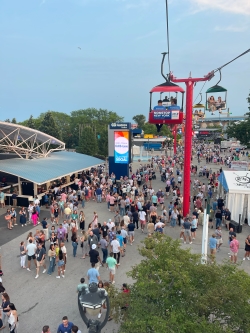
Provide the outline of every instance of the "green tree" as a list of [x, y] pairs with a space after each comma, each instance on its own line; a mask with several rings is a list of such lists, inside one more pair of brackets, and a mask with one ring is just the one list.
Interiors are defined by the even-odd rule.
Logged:
[[11, 122], [9, 118], [8, 118], [3, 122], [6, 122], [10, 123]]
[[161, 127], [160, 132], [157, 132], [157, 129], [155, 124], [151, 124], [147, 122], [142, 126], [144, 133], [145, 134], [150, 134], [162, 136], [172, 136], [171, 130], [170, 130], [169, 126], [165, 125], [165, 124]]
[[11, 123], [17, 124], [16, 118], [13, 118], [11, 121]]
[[[112, 310], [114, 317], [120, 324], [119, 333], [128, 333], [132, 332], [143, 333], [147, 332], [152, 333], [182, 333], [194, 333], [249, 332], [250, 322], [249, 312], [250, 308], [250, 276], [236, 266], [229, 263], [217, 264], [208, 263], [202, 266], [199, 255], [192, 254], [190, 250], [183, 250], [180, 246], [180, 242], [164, 235], [157, 234], [150, 238], [145, 238], [144, 245], [139, 251], [144, 258], [129, 274], [135, 281], [131, 287], [129, 294], [118, 293], [113, 300]], [[129, 305], [126, 311], [120, 309], [127, 304]]]
[[90, 126], [95, 134], [96, 135], [105, 129], [107, 131], [108, 124], [114, 122], [123, 121], [123, 117], [121, 117], [113, 111], [109, 111], [105, 109], [87, 108], [89, 109], [84, 109], [71, 112], [71, 133], [77, 145], [79, 141], [81, 130], [86, 125]]
[[98, 152], [98, 145], [96, 136], [91, 127], [85, 127], [81, 134], [78, 147], [77, 147], [76, 151], [79, 153], [80, 153], [93, 156], [97, 154]]
[[61, 138], [59, 127], [56, 123], [51, 112], [49, 111], [45, 113], [43, 120], [42, 120], [40, 125], [39, 128], [40, 131], [52, 136], [58, 139], [62, 139]]
[[108, 129], [106, 128], [105, 130], [105, 128], [97, 134], [98, 142], [98, 154], [103, 156], [106, 157], [108, 156]]
[[[59, 131], [59, 135], [62, 141], [65, 142], [66, 148], [71, 148], [74, 144], [72, 139], [73, 139], [71, 131], [71, 120], [72, 120], [70, 115], [62, 112], [53, 111], [49, 110], [49, 111], [53, 117], [53, 118], [55, 122], [58, 127]], [[46, 114], [47, 113], [41, 113], [39, 117], [39, 118], [41, 122], [44, 118]]]
[[27, 125], [26, 126], [33, 129], [36, 129], [35, 121], [34, 120], [32, 115], [31, 115], [27, 122]]
[[138, 114], [140, 115], [135, 115], [132, 119], [137, 123], [138, 127], [139, 128], [141, 129], [145, 123], [146, 121], [146, 117], [142, 114]]

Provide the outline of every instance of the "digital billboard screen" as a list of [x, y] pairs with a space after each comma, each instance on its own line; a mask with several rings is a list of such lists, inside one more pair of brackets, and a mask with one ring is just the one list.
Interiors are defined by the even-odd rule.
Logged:
[[114, 157], [115, 163], [129, 164], [129, 132], [127, 131], [114, 131]]

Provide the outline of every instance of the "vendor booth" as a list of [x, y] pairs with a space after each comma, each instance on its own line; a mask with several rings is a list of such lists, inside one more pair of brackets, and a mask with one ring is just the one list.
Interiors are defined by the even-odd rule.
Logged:
[[218, 178], [219, 182], [219, 196], [226, 199], [225, 205], [231, 212], [231, 219], [235, 221], [239, 221], [239, 216], [241, 216], [240, 221], [241, 225], [247, 220], [250, 226], [250, 172], [246, 171], [223, 171]]

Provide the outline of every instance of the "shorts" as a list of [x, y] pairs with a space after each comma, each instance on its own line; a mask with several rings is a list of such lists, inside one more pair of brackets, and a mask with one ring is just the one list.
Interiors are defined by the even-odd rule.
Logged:
[[2, 205], [4, 203], [4, 199], [1, 199], [0, 202]]
[[115, 275], [115, 268], [109, 268], [109, 272], [113, 275]]
[[230, 255], [233, 256], [237, 256], [238, 252], [234, 252], [230, 251]]
[[198, 228], [191, 228], [191, 232], [195, 232], [197, 229]]
[[38, 261], [37, 259], [37, 267], [43, 266], [44, 264], [44, 260]]
[[218, 245], [223, 244], [223, 242], [222, 238], [218, 239], [217, 238], [217, 243]]
[[54, 214], [51, 213], [51, 218], [54, 218], [55, 217]]
[[120, 224], [120, 222], [115, 222], [115, 226], [118, 227]]
[[157, 206], [157, 203], [153, 203], [154, 206]]
[[66, 219], [69, 220], [70, 219], [70, 215], [66, 215]]
[[146, 224], [146, 220], [140, 220], [140, 222], [143, 226], [144, 225]]
[[58, 263], [58, 267], [60, 267], [64, 265], [64, 260], [59, 260]]
[[126, 244], [127, 244], [127, 238], [123, 238], [123, 243]]
[[191, 236], [191, 232], [190, 229], [184, 229], [184, 234], [187, 236]]
[[115, 206], [113, 205], [115, 204], [110, 204], [111, 207]]
[[36, 258], [35, 254], [31, 256], [28, 255], [28, 261], [31, 261], [31, 259], [36, 260]]
[[216, 254], [216, 249], [210, 249], [210, 253], [213, 255], [214, 254]]
[[128, 231], [128, 235], [130, 236], [134, 236], [134, 231]]

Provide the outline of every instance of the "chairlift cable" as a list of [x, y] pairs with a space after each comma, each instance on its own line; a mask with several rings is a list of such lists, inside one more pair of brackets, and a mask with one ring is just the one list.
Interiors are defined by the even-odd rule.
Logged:
[[202, 91], [204, 87], [207, 82], [208, 81], [205, 81], [197, 96], [193, 102], [194, 105], [195, 103], [195, 102], [199, 96]]
[[250, 52], [250, 49], [247, 50], [230, 61], [223, 65], [219, 67], [213, 71], [214, 73], [220, 70], [224, 67], [231, 63], [242, 56]]
[[168, 63], [169, 71], [168, 78], [170, 73], [171, 72], [170, 67], [170, 50], [169, 35], [169, 24], [168, 20], [169, 22], [168, 15], [168, 0], [166, 0], [166, 18], [167, 34], [167, 41], [168, 53], [167, 51], [168, 55]]

